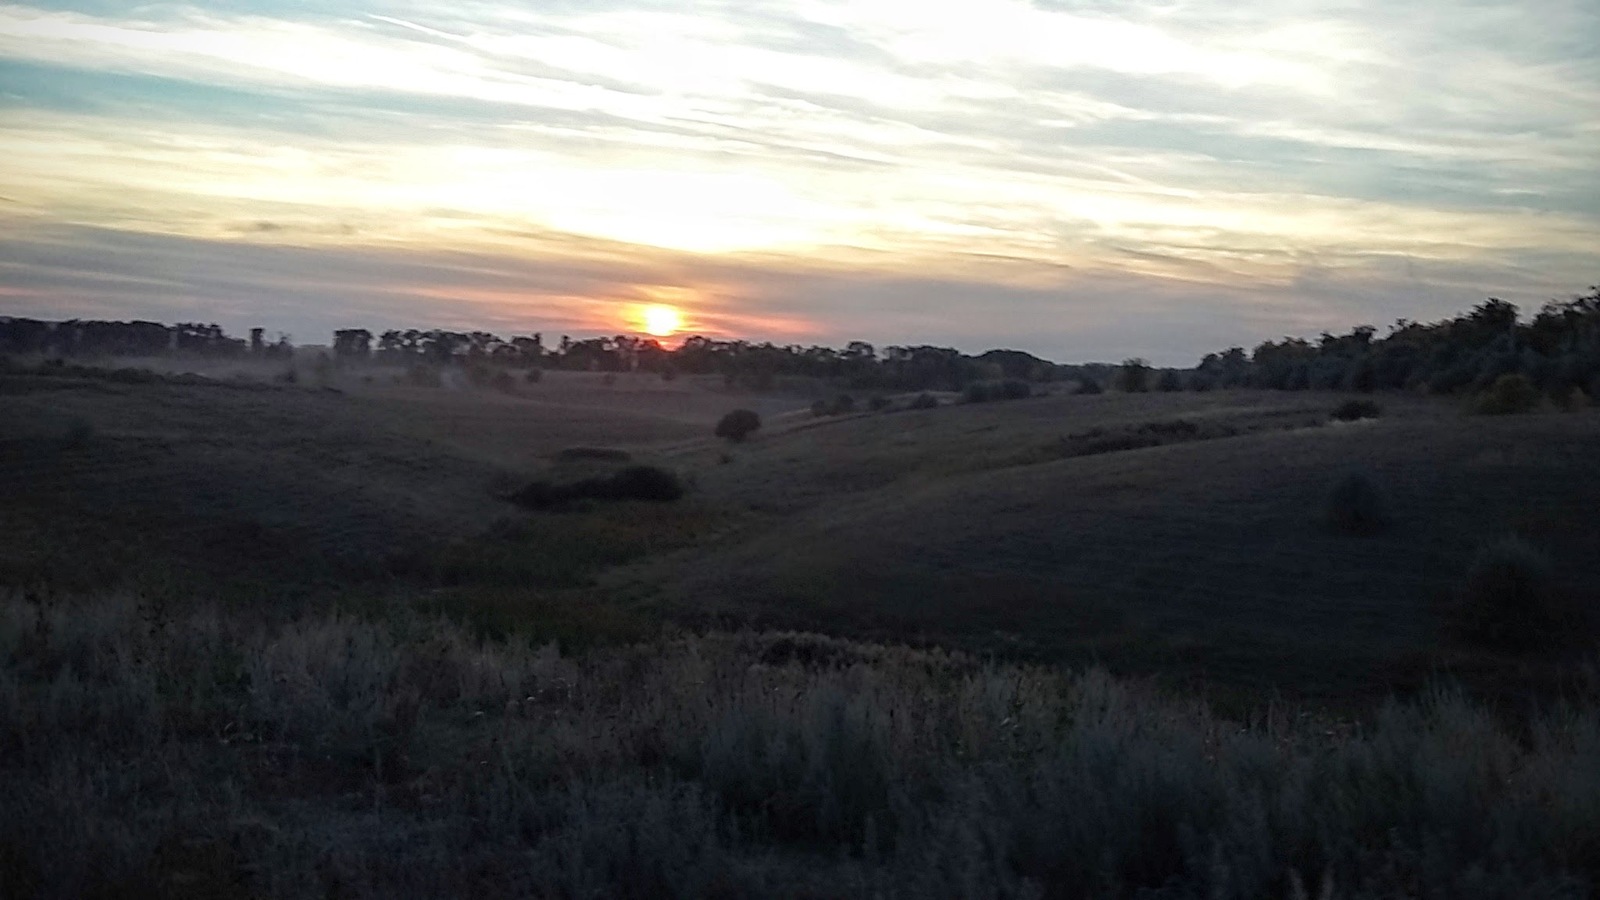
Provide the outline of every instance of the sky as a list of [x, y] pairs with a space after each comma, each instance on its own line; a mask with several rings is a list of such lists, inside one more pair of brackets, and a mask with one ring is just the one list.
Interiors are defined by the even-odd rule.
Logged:
[[870, 342], [1024, 349], [1062, 362], [1145, 357], [1185, 365], [1211, 350], [1368, 323], [1441, 319], [1494, 295], [1533, 309], [1600, 283], [1600, 4], [1593, 0], [1300, 2], [1296, 0], [792, 2], [244, 0], [216, 5], [82, 1], [0, 7], [0, 314], [218, 322], [237, 334], [256, 324], [318, 344], [336, 327], [434, 327], [587, 336], [638, 331], [643, 307], [678, 306], [690, 332], [792, 344]]

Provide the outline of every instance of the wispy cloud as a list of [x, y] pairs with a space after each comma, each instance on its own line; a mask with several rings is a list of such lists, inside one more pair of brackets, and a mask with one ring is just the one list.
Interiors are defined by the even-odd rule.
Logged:
[[[197, 307], [257, 284], [264, 305], [286, 277], [249, 264], [250, 253], [282, 253], [303, 271], [403, 253], [449, 274], [455, 254], [495, 262], [515, 283], [460, 286], [426, 266], [345, 268], [327, 290], [295, 287], [281, 317], [320, 324], [330, 308], [445, 319], [497, 309], [603, 331], [644, 284], [678, 291], [703, 324], [833, 338], [911, 332], [963, 342], [1025, 344], [1055, 355], [1107, 347], [1182, 357], [1222, 340], [1448, 311], [1492, 293], [1532, 302], [1593, 282], [1600, 219], [1600, 71], [1594, 47], [1600, 12], [1580, 0], [1511, 4], [1297, 4], [893, 3], [889, 2], [465, 4], [426, 2], [311, 4], [259, 0], [216, 10], [110, 4], [0, 5], [0, 191], [20, 236], [6, 239], [33, 286], [0, 295], [0, 309], [94, 303], [143, 315], [154, 294], [105, 287], [119, 278], [85, 246], [74, 265], [44, 270], [30, 253], [69, 234], [188, 241], [199, 272], [182, 293]], [[536, 281], [549, 268], [585, 274], [557, 287]]]

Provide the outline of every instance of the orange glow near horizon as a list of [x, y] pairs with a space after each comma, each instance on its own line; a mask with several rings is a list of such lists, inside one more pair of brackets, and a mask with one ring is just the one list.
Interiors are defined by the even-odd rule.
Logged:
[[680, 311], [675, 307], [663, 304], [655, 304], [644, 307], [640, 313], [642, 328], [649, 335], [659, 338], [671, 337], [679, 332], [683, 326], [683, 317]]

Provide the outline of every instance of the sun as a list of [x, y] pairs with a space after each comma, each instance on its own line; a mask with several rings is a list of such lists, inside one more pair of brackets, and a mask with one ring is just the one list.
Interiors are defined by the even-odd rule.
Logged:
[[652, 336], [662, 338], [676, 334], [682, 326], [682, 313], [673, 306], [657, 304], [644, 307], [641, 314], [644, 331]]

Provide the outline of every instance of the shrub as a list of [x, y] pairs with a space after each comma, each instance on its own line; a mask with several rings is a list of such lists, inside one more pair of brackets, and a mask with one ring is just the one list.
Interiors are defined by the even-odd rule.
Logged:
[[983, 382], [972, 382], [967, 385], [963, 392], [964, 401], [968, 403], [978, 403], [987, 402], [993, 398], [990, 384]]
[[490, 377], [489, 384], [496, 391], [507, 394], [514, 394], [516, 389], [515, 381], [512, 375], [508, 372], [502, 370], [496, 372]]
[[1494, 415], [1520, 414], [1533, 411], [1538, 407], [1541, 398], [1537, 389], [1528, 377], [1519, 373], [1507, 373], [1499, 376], [1488, 389], [1474, 397], [1472, 408], [1477, 414]]
[[608, 372], [602, 376], [601, 382], [604, 387], [613, 387], [617, 381], [616, 373]]
[[1463, 634], [1478, 643], [1505, 648], [1523, 648], [1532, 644], [1558, 624], [1552, 569], [1549, 559], [1540, 551], [1516, 536], [1508, 536], [1487, 544], [1480, 549], [1459, 592], [1458, 618]]
[[1573, 386], [1560, 400], [1560, 405], [1563, 410], [1569, 412], [1577, 412], [1587, 408], [1591, 405], [1589, 395], [1580, 387]]
[[855, 411], [856, 404], [854, 399], [851, 395], [845, 394], [841, 394], [834, 400], [833, 407], [834, 414], [847, 414]]
[[292, 385], [298, 383], [298, 374], [296, 370], [291, 367], [279, 373], [275, 376], [274, 380], [279, 383]]
[[655, 466], [638, 465], [625, 468], [609, 475], [584, 479], [564, 484], [541, 480], [532, 482], [506, 498], [509, 502], [531, 509], [546, 509], [563, 506], [581, 500], [635, 500], [657, 502], [671, 502], [679, 499], [685, 494], [682, 482], [675, 473]]
[[1157, 390], [1163, 392], [1177, 392], [1183, 390], [1182, 380], [1175, 370], [1168, 369], [1162, 371], [1157, 381]]
[[1367, 400], [1349, 400], [1336, 407], [1331, 413], [1332, 418], [1339, 421], [1354, 421], [1371, 418], [1376, 418], [1381, 415], [1381, 407], [1373, 401]]
[[925, 392], [920, 394], [909, 403], [908, 408], [914, 410], [922, 410], [935, 409], [940, 405], [938, 399], [930, 393]]
[[543, 378], [543, 368], [534, 367], [527, 370], [524, 375], [524, 381], [529, 384], [535, 384], [541, 382]]
[[892, 401], [888, 398], [881, 395], [873, 395], [869, 401], [869, 408], [875, 412], [881, 412], [889, 409], [892, 405]]
[[1018, 379], [1005, 379], [997, 387], [998, 399], [1014, 400], [1019, 399], [1025, 399], [1032, 396], [1032, 387], [1028, 382]]
[[563, 449], [556, 454], [556, 459], [561, 462], [594, 461], [624, 463], [631, 461], [631, 454], [626, 451], [612, 448], [590, 447], [573, 447]]
[[1126, 392], [1148, 392], [1151, 368], [1148, 362], [1141, 358], [1131, 358], [1124, 361], [1117, 371], [1114, 381], [1114, 385], [1118, 390]]
[[736, 409], [724, 415], [715, 427], [714, 435], [732, 442], [741, 442], [761, 427], [761, 420], [756, 412], [746, 409]]
[[604, 499], [623, 500], [640, 500], [656, 502], [671, 502], [680, 499], [684, 493], [683, 483], [675, 473], [657, 466], [637, 465], [625, 468], [602, 480], [598, 495]]
[[819, 418], [827, 416], [831, 414], [831, 407], [827, 401], [819, 398], [811, 403], [810, 410], [812, 415]]
[[1347, 473], [1337, 482], [1329, 493], [1325, 505], [1325, 516], [1327, 523], [1334, 531], [1344, 534], [1364, 536], [1381, 532], [1389, 523], [1389, 517], [1383, 495], [1373, 477], [1363, 471]]
[[1085, 377], [1079, 381], [1075, 393], [1081, 395], [1098, 395], [1103, 393], [1103, 389], [1099, 383], [1092, 378]]

